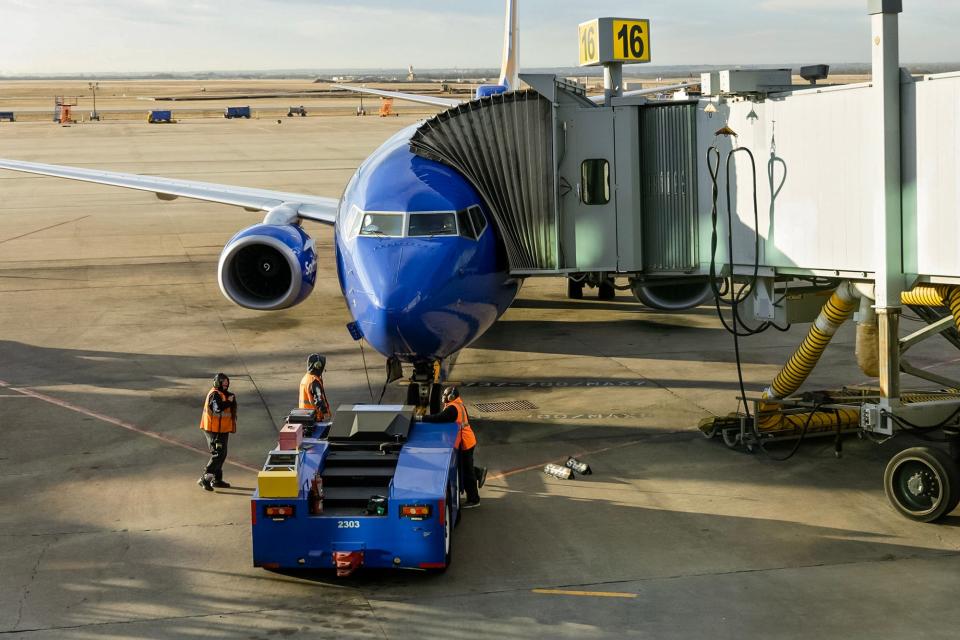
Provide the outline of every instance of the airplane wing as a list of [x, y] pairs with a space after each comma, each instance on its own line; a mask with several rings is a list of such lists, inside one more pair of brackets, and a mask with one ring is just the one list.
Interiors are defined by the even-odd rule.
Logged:
[[[339, 201], [332, 198], [210, 183], [70, 167], [21, 161], [0, 159], [0, 169], [4, 169], [153, 192], [162, 200], [171, 200], [180, 197], [239, 206], [252, 211], [276, 211], [287, 221], [295, 217], [328, 224], [334, 224]], [[282, 211], [277, 208], [284, 206]]]
[[[688, 82], [671, 85], [643, 89], [624, 92], [622, 97], [639, 96], [667, 91], [673, 91], [693, 86], [697, 86], [701, 83], [698, 81], [696, 82]], [[590, 100], [595, 103], [603, 103], [605, 98], [603, 94], [589, 97]]]
[[[334, 88], [383, 97], [392, 98], [447, 108], [452, 108], [460, 105], [465, 101], [457, 99], [408, 93], [397, 92], [345, 85], [333, 85]], [[688, 82], [677, 84], [631, 91], [625, 92], [621, 95], [625, 97], [634, 96], [639, 96], [667, 91], [673, 91], [693, 86], [699, 85], [699, 82]], [[588, 98], [595, 103], [601, 103], [605, 100], [602, 94]]]
[[450, 108], [458, 106], [464, 102], [463, 100], [416, 94], [381, 90], [355, 86], [335, 84], [333, 88], [382, 97], [391, 98], [446, 108]]

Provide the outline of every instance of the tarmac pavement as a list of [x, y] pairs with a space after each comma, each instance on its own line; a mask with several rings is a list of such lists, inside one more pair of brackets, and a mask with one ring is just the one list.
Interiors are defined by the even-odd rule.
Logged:
[[[331, 572], [277, 573], [251, 567], [249, 495], [284, 414], [292, 407], [307, 353], [327, 353], [326, 389], [334, 405], [369, 401], [382, 387], [384, 358], [368, 348], [363, 355], [343, 327], [350, 319], [336, 282], [331, 229], [311, 224], [321, 263], [316, 291], [303, 305], [283, 312], [259, 313], [237, 308], [219, 294], [215, 262], [227, 239], [262, 216], [231, 207], [187, 201], [161, 202], [150, 194], [2, 171], [0, 194], [0, 635], [28, 638], [626, 638], [903, 638], [955, 638], [960, 619], [954, 604], [960, 581], [960, 513], [936, 525], [915, 524], [896, 515], [884, 499], [880, 478], [890, 455], [916, 443], [901, 437], [881, 446], [852, 438], [837, 459], [831, 439], [810, 441], [788, 463], [732, 451], [695, 430], [700, 418], [734, 411], [738, 392], [732, 344], [708, 306], [677, 315], [647, 310], [622, 292], [615, 301], [568, 301], [562, 279], [530, 279], [505, 317], [459, 357], [455, 370], [480, 441], [479, 460], [491, 469], [480, 508], [466, 512], [454, 536], [453, 564], [446, 573], [364, 572], [339, 580]], [[260, 121], [195, 121], [168, 126], [107, 122], [63, 128], [45, 122], [2, 127], [0, 157], [338, 196], [358, 163], [393, 131], [413, 121], [406, 116], [392, 119], [342, 117], [290, 119], [281, 126]], [[198, 426], [201, 402], [216, 371], [227, 371], [240, 401], [239, 432], [231, 439], [226, 479], [235, 486], [209, 495], [194, 484], [207, 458]], [[806, 326], [741, 341], [747, 390], [762, 390], [803, 337]], [[853, 358], [853, 330], [839, 332], [807, 386], [815, 389], [865, 381]], [[960, 374], [960, 355], [944, 342], [928, 342], [911, 351], [913, 363]], [[542, 475], [542, 464], [581, 454], [595, 473], [568, 482]], [[482, 412], [476, 403], [523, 401], [525, 409]], [[385, 400], [402, 399], [403, 388], [390, 387]]]

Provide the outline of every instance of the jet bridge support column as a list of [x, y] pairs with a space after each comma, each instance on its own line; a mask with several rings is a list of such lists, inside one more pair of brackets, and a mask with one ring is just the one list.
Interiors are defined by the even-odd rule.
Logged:
[[623, 64], [618, 62], [608, 62], [603, 65], [604, 69], [604, 106], [611, 107], [613, 98], [620, 97], [623, 95]]
[[900, 91], [898, 15], [902, 10], [902, 0], [868, 0], [868, 10], [871, 17], [872, 37], [872, 79], [877, 105], [877, 132], [882, 138], [879, 162], [883, 187], [874, 204], [877, 245], [876, 284], [876, 307], [879, 323], [879, 373], [882, 406], [895, 407], [899, 404], [900, 389], [899, 378], [899, 319], [901, 311], [900, 295], [905, 285], [902, 256]]

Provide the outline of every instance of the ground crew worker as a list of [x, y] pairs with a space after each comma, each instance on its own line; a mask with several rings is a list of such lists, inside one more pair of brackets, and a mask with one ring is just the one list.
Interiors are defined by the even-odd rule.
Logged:
[[477, 440], [470, 424], [467, 412], [458, 390], [454, 387], [446, 387], [440, 399], [444, 402], [444, 409], [437, 414], [427, 415], [420, 418], [421, 422], [436, 423], [456, 422], [458, 426], [458, 431], [454, 446], [459, 451], [461, 475], [461, 485], [467, 496], [467, 502], [462, 505], [465, 509], [477, 506], [480, 501], [478, 489], [484, 485], [487, 472], [487, 468], [474, 466], [474, 456]]
[[211, 457], [197, 484], [207, 491], [212, 491], [216, 488], [229, 488], [230, 484], [224, 481], [222, 468], [227, 455], [227, 449], [229, 434], [235, 432], [237, 421], [237, 402], [234, 394], [229, 392], [230, 380], [226, 374], [220, 372], [215, 376], [213, 388], [207, 394], [201, 418], [200, 427], [204, 434]]
[[328, 421], [331, 417], [330, 405], [325, 394], [322, 376], [326, 362], [325, 356], [315, 353], [308, 356], [307, 371], [300, 382], [299, 401], [299, 409], [312, 409], [316, 411], [318, 421]]

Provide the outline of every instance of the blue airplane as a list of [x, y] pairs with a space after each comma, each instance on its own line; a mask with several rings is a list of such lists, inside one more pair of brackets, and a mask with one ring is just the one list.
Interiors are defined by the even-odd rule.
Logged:
[[[340, 199], [10, 160], [0, 160], [0, 168], [154, 192], [160, 199], [191, 198], [266, 211], [264, 221], [239, 232], [224, 247], [218, 266], [219, 285], [226, 298], [245, 308], [267, 311], [285, 309], [302, 302], [313, 289], [318, 268], [314, 243], [301, 224], [306, 220], [334, 225], [339, 285], [361, 335], [391, 362], [396, 373], [404, 362], [413, 367], [407, 402], [437, 409], [439, 386], [457, 354], [486, 332], [513, 302], [522, 281], [510, 275], [504, 242], [483, 199], [464, 177], [446, 165], [414, 155], [408, 146], [417, 124], [395, 134], [360, 165]], [[480, 86], [475, 95], [479, 98], [519, 88], [517, 0], [506, 0], [503, 64], [498, 84]], [[350, 90], [451, 108], [460, 100], [345, 86]]]

